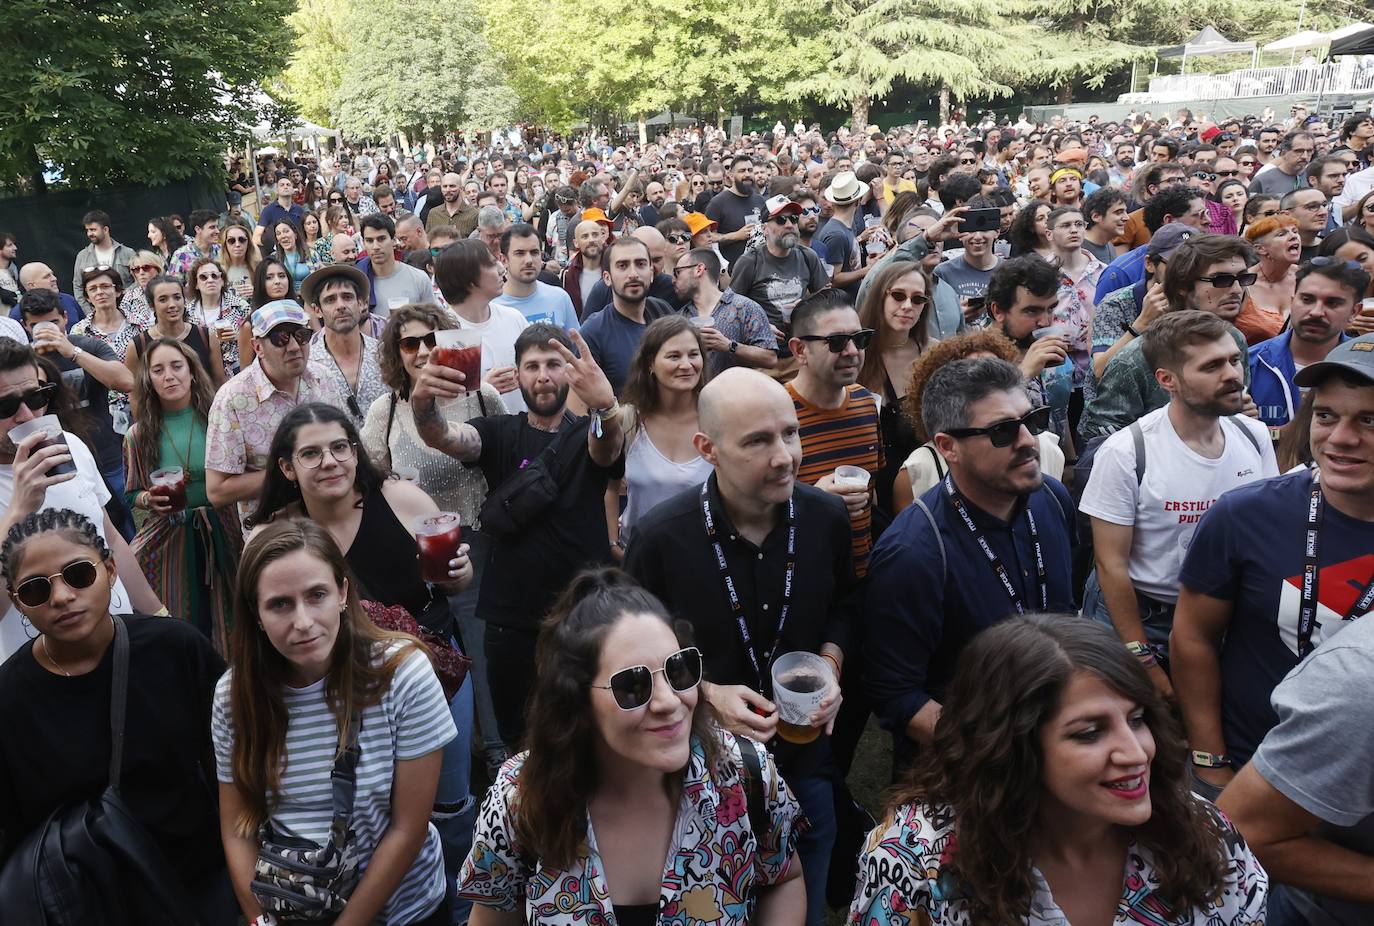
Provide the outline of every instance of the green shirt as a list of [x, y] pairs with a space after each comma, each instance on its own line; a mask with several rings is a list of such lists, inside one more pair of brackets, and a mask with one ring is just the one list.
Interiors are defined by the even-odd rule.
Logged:
[[167, 413], [165, 417], [159, 443], [160, 468], [181, 466], [187, 477], [188, 508], [204, 507], [209, 505], [205, 479], [205, 454], [206, 424], [196, 413], [192, 407], [178, 411]]

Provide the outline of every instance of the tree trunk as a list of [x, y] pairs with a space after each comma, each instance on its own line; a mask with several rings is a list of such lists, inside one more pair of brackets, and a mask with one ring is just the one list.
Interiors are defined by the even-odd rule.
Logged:
[[857, 134], [863, 134], [868, 124], [870, 109], [870, 99], [864, 92], [856, 92], [851, 101], [851, 131]]
[[36, 148], [30, 148], [28, 152], [30, 156], [29, 170], [27, 175], [30, 187], [27, 193], [41, 195], [47, 193], [47, 184], [43, 172], [43, 164]]
[[1073, 102], [1073, 96], [1074, 92], [1072, 80], [1066, 80], [1057, 88], [1057, 102], [1061, 104], [1069, 104]]
[[647, 144], [647, 132], [646, 117], [642, 111], [637, 114], [637, 123], [639, 144], [641, 148]]
[[939, 95], [938, 118], [941, 125], [947, 123], [950, 115], [950, 105], [951, 89], [947, 83], [942, 82], [939, 91]]
[[406, 132], [404, 131], [399, 131], [397, 133], [402, 151], [402, 158], [410, 153], [411, 149], [410, 141]]

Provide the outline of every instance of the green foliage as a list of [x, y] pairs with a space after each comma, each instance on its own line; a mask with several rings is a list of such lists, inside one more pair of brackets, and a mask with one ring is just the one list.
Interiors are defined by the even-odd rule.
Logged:
[[346, 0], [298, 0], [298, 6], [288, 19], [296, 35], [295, 51], [282, 77], [286, 89], [306, 119], [321, 125], [333, 126], [335, 98], [344, 81], [346, 59], [352, 46], [345, 26]]
[[285, 21], [294, 0], [220, 0], [211, 6], [167, 0], [6, 0], [4, 14], [9, 37], [5, 42], [0, 92], [0, 186], [33, 176], [51, 164], [73, 185], [96, 187], [129, 184], [160, 184], [197, 175], [218, 177], [223, 149], [240, 142], [265, 113], [255, 97], [256, 87], [281, 65], [263, 50], [286, 47], [291, 37]]

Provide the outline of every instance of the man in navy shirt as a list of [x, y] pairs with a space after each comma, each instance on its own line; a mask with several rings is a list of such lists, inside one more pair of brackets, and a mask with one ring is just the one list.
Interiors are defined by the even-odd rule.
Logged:
[[[297, 234], [302, 234], [301, 227], [305, 212], [304, 207], [294, 202], [295, 185], [289, 176], [284, 175], [277, 180], [276, 187], [277, 199], [262, 209], [254, 234], [254, 244], [262, 247], [264, 231], [283, 219], [290, 220], [296, 226]], [[268, 241], [269, 249], [275, 248], [275, 241]]]
[[637, 237], [627, 236], [609, 245], [603, 278], [612, 289], [612, 303], [585, 319], [581, 330], [584, 338], [598, 364], [605, 373], [617, 396], [621, 393], [635, 353], [645, 330], [650, 322], [673, 311], [670, 305], [648, 295], [650, 282], [654, 276], [651, 255], [647, 244]]
[[922, 418], [949, 470], [948, 477], [898, 516], [871, 552], [863, 644], [870, 695], [881, 724], [893, 734], [896, 767], [908, 765], [920, 744], [929, 742], [940, 713], [940, 701], [961, 651], [978, 632], [1020, 612], [1074, 612], [1071, 573], [1072, 548], [1076, 540], [1074, 506], [1064, 486], [1041, 473], [1037, 437], [1049, 427], [1049, 408], [1034, 408], [1019, 368], [999, 358], [951, 361], [933, 373], [922, 395]]

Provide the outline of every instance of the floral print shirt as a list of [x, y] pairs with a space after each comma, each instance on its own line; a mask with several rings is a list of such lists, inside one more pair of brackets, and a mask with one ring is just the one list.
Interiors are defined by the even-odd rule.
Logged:
[[[677, 817], [661, 885], [657, 922], [666, 926], [746, 926], [754, 891], [783, 881], [805, 824], [798, 804], [779, 775], [772, 759], [758, 745], [720, 730], [721, 756], [714, 769], [709, 769], [700, 741], [693, 740]], [[473, 844], [459, 880], [459, 896], [506, 911], [522, 910], [530, 926], [614, 926], [613, 904], [589, 817], [586, 843], [576, 865], [568, 870], [553, 869], [526, 855], [516, 841], [513, 820], [518, 778], [526, 753], [508, 759], [487, 795], [478, 818]], [[765, 809], [771, 823], [768, 833], [755, 835], [749, 821], [746, 792], [738, 771], [740, 748], [756, 749], [763, 772]]]
[[[953, 811], [918, 803], [900, 806], [871, 832], [859, 860], [858, 885], [849, 915], [849, 926], [915, 926], [919, 910], [928, 914], [930, 926], [972, 926], [967, 893], [952, 875], [941, 872], [957, 848]], [[1113, 922], [1120, 926], [1261, 926], [1265, 920], [1268, 886], [1268, 876], [1234, 827], [1213, 809], [1225, 829], [1223, 851], [1229, 863], [1227, 876], [1216, 902], [1171, 915], [1156, 896], [1161, 883], [1148, 850], [1133, 841], [1129, 844], [1122, 891]], [[1033, 894], [1026, 926], [1071, 926], [1057, 905], [1041, 872], [1032, 868]]]

